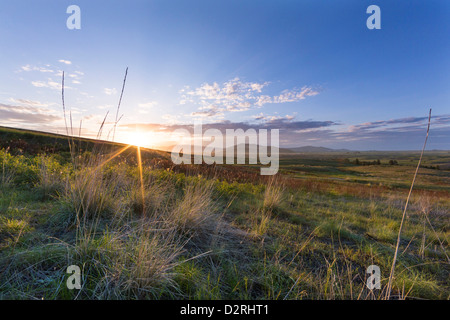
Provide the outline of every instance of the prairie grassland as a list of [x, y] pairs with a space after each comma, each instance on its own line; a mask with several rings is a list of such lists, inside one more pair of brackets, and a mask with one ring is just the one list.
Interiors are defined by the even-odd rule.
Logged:
[[[389, 154], [376, 165], [356, 165], [352, 156], [340, 155], [291, 156], [282, 160], [281, 173], [274, 177], [260, 177], [251, 166], [173, 166], [163, 153], [147, 153], [140, 171], [134, 146], [112, 159], [107, 156], [118, 151], [108, 146], [90, 152], [82, 151], [74, 158], [63, 151], [28, 154], [16, 149], [0, 151], [0, 299], [383, 299], [393, 257], [402, 211], [415, 164], [399, 161], [397, 165], [389, 165], [387, 159], [395, 158], [395, 154]], [[449, 170], [421, 168], [402, 234], [391, 299], [450, 299], [448, 246], [449, 242], [450, 202]], [[370, 290], [366, 287], [367, 267], [374, 264], [380, 266], [382, 290]], [[78, 265], [82, 271], [82, 289], [69, 290], [66, 285], [69, 275], [66, 271], [69, 265]], [[357, 154], [361, 161], [377, 160], [379, 156]], [[424, 164], [431, 166], [436, 154], [426, 154]], [[450, 160], [446, 158], [439, 154], [441, 164]]]

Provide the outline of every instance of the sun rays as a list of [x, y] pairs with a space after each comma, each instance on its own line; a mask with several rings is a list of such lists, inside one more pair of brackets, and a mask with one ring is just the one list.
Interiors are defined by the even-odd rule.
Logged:
[[142, 146], [129, 144], [113, 154], [107, 159], [102, 162], [99, 166], [99, 168], [103, 167], [104, 165], [118, 156], [127, 150], [131, 147], [135, 146], [136, 147], [137, 157], [137, 161], [139, 170], [140, 186], [140, 191], [141, 191], [143, 214], [145, 211], [145, 206], [144, 199], [145, 201], [144, 188], [143, 169], [142, 162], [141, 147]]
[[143, 215], [145, 212], [145, 201], [144, 188], [143, 171], [142, 162], [141, 151], [141, 147], [139, 146], [137, 146], [137, 155], [139, 171], [140, 181], [140, 185], [142, 201], [142, 205]]

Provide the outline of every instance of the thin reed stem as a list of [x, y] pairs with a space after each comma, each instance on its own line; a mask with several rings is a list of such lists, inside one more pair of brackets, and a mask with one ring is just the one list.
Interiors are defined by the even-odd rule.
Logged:
[[395, 251], [392, 265], [388, 282], [386, 292], [386, 300], [389, 300], [390, 298], [395, 267], [398, 253], [402, 230], [405, 218], [408, 205], [417, 175], [422, 159], [423, 155], [426, 145], [429, 133], [431, 118], [431, 107], [429, 113], [428, 124], [426, 136], [424, 144], [421, 153], [418, 164], [416, 168], [415, 172], [409, 192], [406, 201], [399, 229]]
[[124, 90], [127, 76], [128, 71], [128, 67], [127, 67], [125, 72], [124, 81], [123, 79], [123, 84], [119, 100], [116, 112], [115, 124], [114, 125], [113, 136], [112, 141], [114, 141], [115, 137], [115, 133], [117, 124], [122, 117], [118, 118], [119, 112], [120, 107]]

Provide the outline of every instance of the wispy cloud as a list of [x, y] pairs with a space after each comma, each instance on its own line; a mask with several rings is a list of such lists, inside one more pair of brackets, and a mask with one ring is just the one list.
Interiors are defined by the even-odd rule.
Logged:
[[57, 61], [59, 62], [67, 65], [71, 65], [73, 63], [71, 61], [62, 59], [60, 60]]
[[[422, 127], [424, 123], [428, 120], [428, 117], [409, 117], [405, 118], [392, 119], [381, 121], [368, 122], [360, 124], [354, 125], [349, 126], [348, 132], [364, 132], [380, 130], [401, 130], [405, 131], [419, 127]], [[433, 125], [450, 125], [450, 115], [439, 115], [437, 116], [433, 116], [432, 119]]]
[[315, 95], [319, 94], [319, 91], [314, 89], [310, 87], [305, 86], [300, 89], [301, 90], [296, 89], [290, 90], [284, 90], [280, 95], [273, 97], [273, 102], [276, 103], [296, 102], [297, 101], [303, 100], [307, 97], [315, 96]]
[[212, 83], [205, 83], [197, 88], [191, 89], [188, 85], [180, 91], [181, 97], [180, 104], [189, 104], [198, 105], [198, 111], [191, 113], [191, 116], [210, 117], [222, 116], [228, 112], [239, 112], [261, 107], [266, 104], [273, 103], [279, 104], [280, 103], [295, 102], [319, 94], [319, 91], [309, 86], [305, 86], [300, 89], [283, 90], [279, 95], [272, 96], [267, 94], [263, 94], [263, 90], [270, 85], [270, 82], [247, 82], [243, 81], [238, 78], [235, 78], [220, 85], [216, 82]]
[[32, 71], [36, 71], [46, 73], [52, 73], [56, 72], [52, 69], [49, 69], [50, 65], [48, 65], [45, 67], [40, 67], [28, 65], [24, 65], [26, 66], [21, 66], [19, 71], [25, 71], [27, 72]]
[[[55, 81], [49, 78], [45, 81], [32, 81], [31, 83], [34, 87], [43, 88], [48, 88], [57, 90], [61, 90], [61, 83]], [[70, 89], [70, 87], [65, 85], [65, 89]]]
[[295, 113], [292, 115], [278, 116], [280, 115], [265, 115], [264, 113], [260, 113], [251, 117], [254, 119], [260, 121], [265, 121], [267, 122], [282, 119], [289, 121], [295, 119]]
[[199, 108], [199, 111], [192, 112], [190, 115], [193, 117], [197, 117], [206, 118], [217, 116], [223, 116], [224, 112], [223, 114], [223, 109], [216, 105], [208, 105]]
[[104, 88], [103, 92], [108, 95], [115, 95], [117, 92], [116, 88]]
[[16, 104], [26, 105], [31, 106], [40, 107], [44, 107], [48, 106], [48, 104], [42, 103], [38, 101], [36, 101], [25, 99], [21, 99], [9, 98], [9, 101]]
[[40, 124], [42, 124], [56, 121], [61, 120], [61, 117], [54, 115], [54, 111], [49, 109], [35, 106], [31, 105], [9, 105], [0, 103], [0, 118], [2, 123], [10, 122], [15, 123]]
[[[34, 87], [41, 88], [48, 88], [58, 90], [62, 89], [61, 88], [60, 80], [55, 81], [54, 79], [62, 76], [63, 71], [55, 67], [50, 64], [46, 64], [42, 66], [35, 66], [28, 64], [20, 67], [17, 72], [33, 72], [46, 73], [47, 74], [46, 79], [32, 79], [31, 83]], [[78, 70], [65, 73], [66, 78], [73, 84], [81, 84], [81, 80], [84, 74], [83, 72]], [[65, 60], [58, 60], [67, 65], [71, 64], [71, 61]], [[69, 86], [65, 85], [65, 89], [74, 89]], [[33, 77], [37, 74], [33, 73]]]

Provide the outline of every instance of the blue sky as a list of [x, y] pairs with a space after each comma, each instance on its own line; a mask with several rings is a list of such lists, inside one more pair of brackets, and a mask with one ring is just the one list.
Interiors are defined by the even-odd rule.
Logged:
[[[61, 71], [66, 75], [66, 108], [71, 109], [76, 129], [82, 119], [82, 136], [93, 136], [108, 110], [107, 126], [112, 127], [126, 66], [129, 70], [120, 112], [122, 117], [116, 140], [125, 141], [130, 140], [130, 132], [137, 128], [147, 135], [149, 147], [165, 144], [170, 130], [201, 120], [213, 126], [231, 127], [279, 128], [282, 146], [310, 145], [363, 150], [393, 150], [420, 149], [423, 143], [428, 109], [433, 108], [433, 119], [428, 148], [450, 149], [449, 65], [450, 5], [448, 1], [381, 0], [327, 1], [258, 1], [254, 0], [180, 1], [167, 0], [163, 1], [28, 1], [18, 0], [0, 3], [0, 125], [65, 133], [61, 102]], [[66, 26], [67, 6], [77, 4], [81, 10], [81, 30], [69, 30]], [[381, 8], [381, 30], [368, 30], [366, 8], [373, 3]]]

